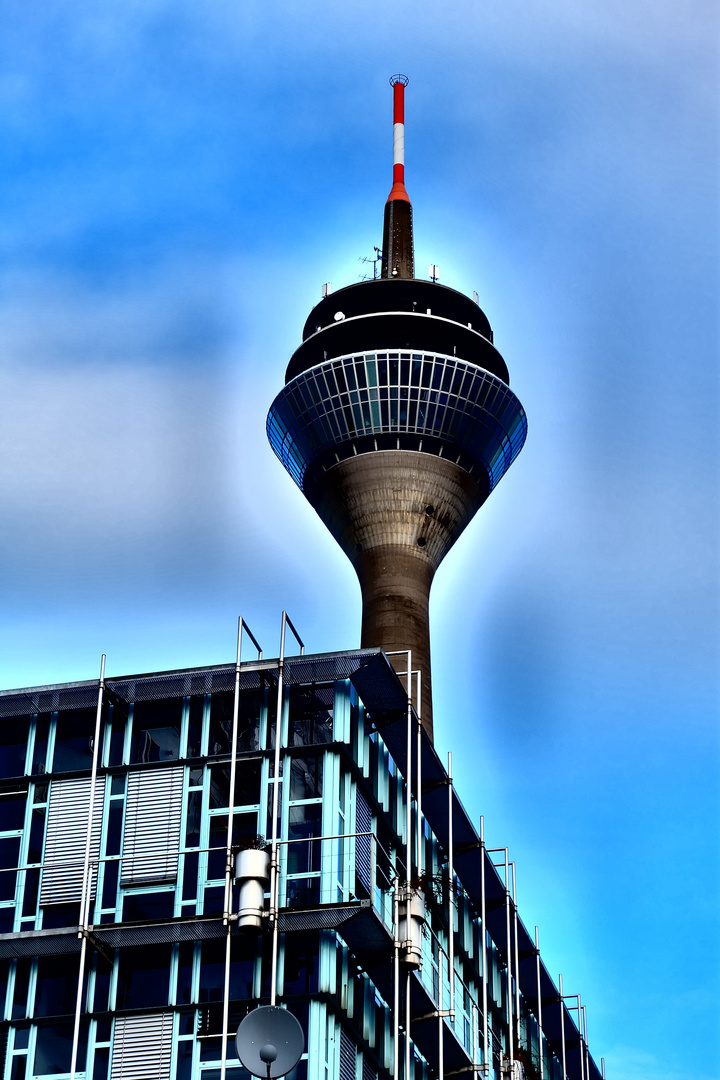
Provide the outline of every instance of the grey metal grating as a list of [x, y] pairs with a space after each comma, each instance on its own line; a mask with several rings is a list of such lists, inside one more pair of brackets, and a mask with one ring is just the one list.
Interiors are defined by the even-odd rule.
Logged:
[[125, 679], [107, 679], [107, 685], [118, 697], [127, 702], [159, 700], [170, 698], [205, 694], [234, 689], [235, 667], [228, 666], [220, 668], [164, 674]]
[[357, 1050], [354, 1042], [347, 1033], [344, 1028], [340, 1028], [339, 1080], [356, 1080], [357, 1068]]
[[139, 1016], [118, 1017], [115, 1021], [112, 1054], [111, 1080], [170, 1080], [172, 1046], [173, 1013], [168, 1012]]
[[15, 693], [0, 696], [0, 719], [23, 715], [92, 707], [97, 705], [98, 695], [98, 682], [79, 686], [34, 688]]
[[[357, 835], [356, 840], [356, 870], [357, 876], [369, 894], [371, 887], [372, 847], [372, 837], [368, 835]], [[356, 833], [369, 833], [372, 829], [372, 815], [370, 807], [361, 789], [357, 786], [356, 793]]]
[[294, 911], [290, 910], [280, 911], [278, 918], [278, 927], [281, 932], [289, 932], [301, 930], [330, 929], [340, 926], [354, 917], [361, 911], [370, 907], [370, 901], [360, 901], [354, 904], [338, 906], [329, 905], [321, 908]]
[[120, 948], [156, 944], [163, 944], [225, 937], [226, 931], [221, 918], [196, 921], [172, 922], [132, 926], [95, 927], [92, 933], [94, 938], [112, 948]]

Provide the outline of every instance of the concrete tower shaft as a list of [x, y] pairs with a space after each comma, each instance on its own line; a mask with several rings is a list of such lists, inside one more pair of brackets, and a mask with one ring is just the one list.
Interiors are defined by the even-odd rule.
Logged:
[[[429, 593], [437, 567], [484, 500], [483, 488], [461, 467], [443, 457], [398, 449], [354, 455], [339, 462], [325, 472], [321, 483], [308, 483], [306, 495], [355, 568], [362, 591], [362, 648], [380, 644], [388, 652], [411, 649], [414, 668], [422, 672], [423, 723], [432, 734], [432, 701], [429, 622]], [[397, 668], [404, 668], [402, 657]]]
[[346, 287], [324, 298], [311, 312], [305, 324], [302, 342], [289, 361], [285, 385], [269, 411], [267, 429], [272, 447], [354, 565], [363, 594], [362, 646], [380, 646], [389, 652], [412, 649], [414, 667], [422, 672], [422, 721], [432, 736], [432, 706], [428, 607], [431, 584], [439, 564], [522, 448], [527, 428], [523, 407], [510, 389], [507, 366], [495, 347], [489, 321], [476, 303], [456, 291], [413, 277], [411, 206], [404, 185], [404, 77], [394, 76], [394, 153], [393, 186], [386, 204], [382, 278]]

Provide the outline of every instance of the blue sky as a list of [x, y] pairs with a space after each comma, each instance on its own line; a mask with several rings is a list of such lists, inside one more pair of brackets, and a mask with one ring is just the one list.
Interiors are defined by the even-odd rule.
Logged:
[[453, 750], [458, 791], [492, 846], [508, 844], [516, 862], [521, 915], [539, 935], [547, 964], [587, 1006], [591, 1051], [606, 1058], [608, 1080], [717, 1078], [718, 942], [718, 386], [718, 15], [707, 0], [586, 0], [361, 3], [147, 0], [2, 2], [0, 53], [0, 686], [12, 687], [96, 676], [103, 650], [113, 674], [225, 661], [233, 655], [236, 616], [242, 613], [269, 655], [277, 651], [280, 611], [286, 608], [313, 651], [355, 646], [359, 640], [360, 594], [352, 569], [266, 446], [264, 418], [322, 283], [352, 284], [379, 238], [391, 174], [391, 73], [407, 73], [406, 179], [415, 214], [417, 267], [439, 264], [442, 283], [479, 296], [530, 422], [526, 449], [438, 572], [432, 598], [436, 742], [441, 755]]

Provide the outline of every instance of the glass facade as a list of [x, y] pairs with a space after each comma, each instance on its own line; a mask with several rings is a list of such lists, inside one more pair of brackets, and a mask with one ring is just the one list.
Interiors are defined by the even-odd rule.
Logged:
[[467, 453], [486, 472], [490, 491], [498, 483], [522, 448], [528, 429], [523, 407], [507, 385], [489, 372], [455, 357], [415, 352], [380, 352], [335, 358], [298, 376], [285, 386], [271, 407], [267, 422], [268, 438], [277, 456], [301, 489], [308, 465], [329, 449], [368, 435], [378, 436], [390, 434], [418, 436], [418, 450], [423, 437]]
[[[262, 847], [271, 834], [274, 785], [278, 784], [276, 933], [278, 1001], [299, 1017], [307, 1045], [293, 1080], [429, 1080], [437, 1075], [441, 1038], [446, 1073], [465, 1070], [500, 1080], [503, 1058], [511, 1051], [529, 1075], [563, 1079], [560, 1031], [563, 1024], [567, 1078], [595, 1080], [599, 1073], [579, 1042], [578, 1032], [520, 923], [516, 932], [512, 898], [467, 817], [384, 654], [374, 649], [297, 659], [241, 665], [235, 694], [235, 666], [107, 681], [102, 696], [99, 745], [95, 747], [97, 685], [0, 694], [0, 1080], [70, 1076], [80, 981], [75, 1075], [88, 1080], [215, 1080], [222, 1074], [223, 1012], [227, 1008], [226, 1076], [248, 1080], [235, 1055], [233, 1032], [247, 1011], [269, 1000], [273, 906], [267, 882], [263, 929], [238, 931], [239, 882], [232, 880], [226, 897], [226, 869], [239, 849]], [[404, 964], [403, 913], [411, 893], [424, 899], [419, 970]], [[415, 779], [408, 817], [408, 766], [414, 778], [422, 769], [421, 806]], [[279, 771], [275, 776], [277, 703], [281, 701]], [[89, 893], [87, 919], [80, 916], [84, 880]], [[406, 760], [408, 724], [418, 749]], [[81, 979], [79, 926], [87, 949]], [[231, 777], [232, 744], [237, 745], [234, 784]], [[395, 1008], [396, 962], [400, 997]]]

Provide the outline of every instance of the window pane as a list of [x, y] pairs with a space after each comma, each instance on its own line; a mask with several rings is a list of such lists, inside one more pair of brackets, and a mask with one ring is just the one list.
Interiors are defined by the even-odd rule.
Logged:
[[140, 762], [161, 761], [178, 758], [180, 747], [180, 729], [182, 716], [183, 698], [164, 701], [136, 702], [133, 709], [133, 723], [131, 745], [131, 763]]
[[58, 712], [53, 763], [53, 771], [58, 772], [85, 769], [90, 769], [92, 765], [94, 736], [96, 719], [96, 708]]
[[[34, 1074], [39, 1076], [70, 1072], [71, 1066], [73, 1035], [73, 1023], [38, 1027], [34, 1063]], [[81, 1024], [77, 1058], [77, 1070], [82, 1072], [85, 1068], [87, 1046], [87, 1023]]]
[[322, 776], [323, 760], [320, 755], [306, 758], [293, 757], [292, 761], [291, 772], [290, 801], [318, 797], [322, 794]]
[[29, 727], [29, 716], [13, 718], [12, 723], [5, 722], [0, 727], [0, 777], [10, 777], [24, 774], [27, 742]]
[[289, 745], [293, 746], [331, 742], [333, 737], [333, 716], [334, 688], [333, 684], [291, 687], [289, 702], [290, 732]]
[[0, 839], [0, 871], [0, 896], [0, 900], [12, 900], [15, 894], [16, 874], [4, 872], [18, 866], [20, 843], [20, 837]]
[[120, 950], [120, 967], [118, 983], [118, 1008], [132, 1009], [164, 1006], [168, 1004], [171, 945], [157, 945], [134, 949]]
[[0, 828], [5, 831], [23, 828], [24, 823], [26, 800], [26, 792], [19, 794], [5, 795], [0, 799]]
[[34, 1013], [37, 1017], [64, 1015], [74, 1012], [76, 1002], [78, 975], [76, 960], [74, 964], [64, 957], [41, 956], [38, 961], [38, 976], [35, 997], [35, 1008]]

